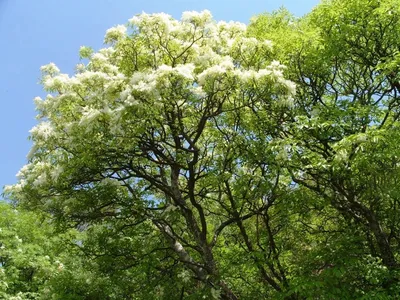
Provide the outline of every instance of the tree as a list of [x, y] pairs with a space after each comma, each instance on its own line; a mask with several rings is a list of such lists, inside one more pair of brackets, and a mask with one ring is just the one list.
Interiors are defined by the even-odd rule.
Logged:
[[353, 237], [358, 236], [359, 245], [357, 253], [367, 253], [381, 262], [391, 272], [382, 283], [385, 289], [398, 287], [398, 246], [399, 230], [397, 218], [398, 210], [398, 183], [399, 167], [397, 142], [398, 138], [398, 48], [399, 18], [398, 1], [334, 1], [324, 1], [307, 16], [297, 21], [284, 10], [274, 15], [261, 15], [250, 27], [250, 34], [261, 39], [267, 38], [280, 43], [274, 28], [290, 32], [292, 38], [278, 59], [284, 62], [288, 67], [287, 77], [297, 84], [297, 93], [290, 126], [281, 129], [280, 146], [286, 148], [289, 154], [283, 164], [295, 183], [323, 199], [323, 206], [329, 205], [344, 218], [348, 227], [354, 230]]
[[45, 221], [44, 217], [34, 213], [17, 210], [10, 205], [2, 202], [0, 205], [0, 297], [4, 299], [37, 299], [42, 294], [46, 294], [45, 287], [52, 278], [56, 277], [58, 273], [62, 272], [64, 259], [63, 254], [65, 247], [69, 243], [68, 234], [60, 235], [55, 235], [51, 224]]
[[[203, 297], [217, 299], [253, 299], [260, 296], [275, 299], [395, 299], [400, 292], [398, 199], [399, 151], [398, 61], [399, 5], [398, 0], [325, 0], [305, 17], [296, 18], [284, 9], [254, 17], [249, 27], [239, 23], [214, 22], [208, 11], [184, 13], [180, 22], [164, 14], [142, 14], [132, 18], [127, 27], [120, 25], [107, 31], [104, 41], [110, 46], [97, 52], [82, 46], [80, 54], [87, 64], [78, 64], [75, 76], [63, 75], [53, 63], [43, 67], [42, 83], [50, 95], [35, 100], [41, 122], [30, 131], [33, 145], [28, 164], [21, 170], [19, 183], [5, 190], [20, 206], [47, 212], [59, 225], [81, 229], [76, 273], [60, 273], [60, 284], [50, 285], [53, 293], [62, 297], [95, 297], [103, 289], [105, 299], [198, 299]], [[93, 292], [83, 282], [84, 275], [95, 281]]]
[[50, 221], [49, 217], [42, 213], [29, 212], [22, 210], [17, 210], [7, 203], [0, 203], [0, 298], [5, 299], [23, 300], [28, 299], [121, 299], [126, 295], [123, 283], [113, 280], [121, 274], [116, 274], [112, 278], [105, 276], [101, 269], [101, 264], [88, 260], [86, 255], [81, 251], [79, 244], [84, 240], [86, 244], [90, 244], [85, 234], [72, 229], [60, 233]]
[[[128, 28], [120, 25], [107, 31], [105, 41], [110, 46], [93, 53], [87, 46], [80, 49], [81, 56], [88, 59], [87, 65], [77, 65], [77, 73], [72, 77], [61, 73], [53, 63], [42, 68], [44, 88], [50, 93], [45, 100], [35, 99], [41, 122], [30, 131], [34, 143], [28, 163], [20, 172], [20, 183], [8, 189], [21, 204], [47, 211], [54, 217], [78, 225], [92, 226], [102, 224], [103, 232], [114, 231], [117, 245], [107, 244], [102, 254], [111, 256], [119, 267], [117, 256], [143, 262], [136, 269], [162, 274], [162, 278], [173, 277], [179, 284], [168, 286], [169, 294], [194, 297], [201, 294], [229, 299], [256, 292], [243, 287], [247, 284], [260, 286], [268, 294], [285, 290], [288, 284], [274, 237], [269, 211], [283, 192], [286, 178], [273, 165], [274, 155], [267, 146], [270, 135], [292, 101], [295, 86], [282, 75], [283, 66], [272, 60], [270, 42], [246, 37], [246, 26], [239, 23], [214, 22], [209, 12], [185, 12], [180, 22], [164, 14], [142, 14], [131, 19]], [[242, 262], [234, 269], [230, 256], [237, 250], [237, 259]], [[126, 247], [120, 239], [132, 244], [128, 252], [121, 251]], [[134, 263], [126, 268], [135, 269]], [[146, 258], [152, 258], [146, 265]]]

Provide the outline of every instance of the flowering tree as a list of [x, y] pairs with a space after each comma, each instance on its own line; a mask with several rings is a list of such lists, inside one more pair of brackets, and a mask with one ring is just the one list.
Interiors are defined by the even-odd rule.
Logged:
[[[243, 291], [235, 282], [241, 282], [240, 273], [247, 272], [247, 281], [280, 292], [289, 285], [274, 238], [269, 212], [290, 180], [275, 167], [273, 151], [267, 146], [283, 122], [295, 91], [295, 85], [283, 77], [283, 66], [273, 60], [270, 42], [246, 37], [246, 25], [234, 22], [215, 22], [208, 11], [183, 13], [181, 21], [164, 14], [141, 14], [130, 19], [128, 28], [122, 25], [107, 30], [105, 42], [109, 47], [93, 52], [90, 48], [82, 47], [79, 53], [88, 63], [78, 65], [74, 76], [63, 75], [53, 63], [42, 67], [42, 83], [48, 94], [45, 99], [35, 98], [40, 122], [30, 131], [33, 144], [28, 163], [19, 173], [19, 183], [5, 190], [21, 203], [47, 211], [57, 218], [73, 224], [83, 224], [89, 229], [100, 223], [102, 230], [116, 233], [110, 239], [124, 240], [120, 249], [130, 248], [128, 255], [135, 261], [154, 255], [152, 265], [156, 270], [175, 269], [181, 282], [178, 286], [181, 294], [209, 293], [216, 298], [236, 299]], [[238, 260], [247, 263], [232, 267], [231, 262]], [[239, 238], [241, 247], [235, 248]], [[238, 256], [232, 260], [235, 250]]]

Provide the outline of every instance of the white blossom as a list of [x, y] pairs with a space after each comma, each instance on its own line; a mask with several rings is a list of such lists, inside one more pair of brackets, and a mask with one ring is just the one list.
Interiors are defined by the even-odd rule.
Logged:
[[132, 93], [132, 91], [130, 87], [127, 87], [127, 88], [123, 90], [120, 94], [120, 96], [121, 100], [126, 101], [124, 100], [128, 99], [128, 97], [130, 97]]
[[273, 42], [269, 40], [264, 40], [263, 43], [266, 47], [272, 50], [273, 46]]
[[144, 74], [146, 73], [139, 72], [135, 72], [132, 76], [130, 82], [130, 84], [134, 85], [135, 84], [136, 84], [144, 79], [146, 75]]
[[126, 36], [127, 28], [123, 25], [118, 25], [116, 26], [111, 28], [107, 30], [105, 35], [104, 42], [106, 43], [110, 43], [115, 42], [125, 37]]
[[80, 125], [86, 125], [93, 122], [101, 113], [101, 111], [97, 109], [93, 108], [85, 108], [82, 114], [82, 117], [80, 121]]
[[147, 14], [143, 12], [139, 15], [134, 16], [128, 20], [130, 25], [133, 26], [138, 26], [140, 24], [141, 18], [142, 18]]
[[193, 63], [189, 63], [187, 64], [181, 64], [175, 67], [174, 70], [175, 71], [181, 76], [189, 80], [194, 80], [194, 76], [193, 71], [194, 73], [195, 66]]
[[154, 20], [156, 23], [161, 24], [165, 26], [165, 33], [167, 33], [167, 34], [171, 31], [173, 24], [172, 18], [169, 14], [163, 13], [155, 13], [157, 14], [153, 14], [151, 18], [154, 19]]
[[206, 68], [213, 65], [214, 63], [220, 59], [220, 56], [215, 53], [211, 48], [207, 48], [207, 49], [198, 55], [195, 59], [195, 63], [203, 68]]
[[294, 82], [287, 80], [284, 81], [287, 87], [289, 92], [291, 95], [295, 95], [296, 93], [296, 84]]
[[167, 65], [163, 64], [165, 65], [161, 65], [158, 69], [158, 71], [157, 69], [158, 73], [167, 73], [172, 71], [174, 69], [171, 66]]
[[92, 62], [94, 59], [94, 61], [98, 60], [96, 61], [104, 62], [108, 60], [106, 56], [104, 54], [100, 53], [96, 53], [92, 55]]
[[34, 100], [35, 105], [36, 104], [44, 100], [40, 97], [35, 97]]
[[25, 165], [20, 169], [16, 175], [17, 178], [20, 179], [24, 178], [29, 171], [30, 169], [30, 164], [26, 164], [28, 165]]
[[44, 121], [35, 126], [30, 130], [30, 133], [34, 136], [45, 139], [47, 139], [53, 135], [54, 135], [54, 128], [50, 121]]
[[77, 64], [75, 68], [76, 72], [80, 73], [85, 71], [86, 67], [84, 64], [80, 63], [81, 64]]
[[197, 98], [202, 99], [200, 98], [204, 98], [208, 95], [207, 94], [203, 89], [201, 86], [196, 86], [192, 88], [191, 91]]
[[212, 14], [207, 10], [203, 10], [202, 12], [192, 11], [186, 11], [182, 13], [181, 21], [184, 22], [188, 23], [192, 23], [198, 26], [201, 25], [205, 26], [204, 25], [212, 21]]
[[204, 85], [206, 80], [209, 78], [214, 78], [226, 73], [227, 69], [222, 65], [215, 65], [208, 68], [198, 75], [198, 80], [199, 84]]
[[58, 74], [60, 71], [58, 67], [53, 63], [52, 62], [48, 64], [41, 67], [40, 70], [43, 72], [41, 73], [52, 75]]
[[47, 175], [47, 174], [43, 172], [43, 173], [38, 176], [33, 182], [33, 185], [36, 187], [40, 187], [47, 183], [48, 180]]
[[64, 170], [62, 166], [58, 165], [56, 165], [51, 171], [50, 173], [51, 177], [53, 180], [57, 180]]

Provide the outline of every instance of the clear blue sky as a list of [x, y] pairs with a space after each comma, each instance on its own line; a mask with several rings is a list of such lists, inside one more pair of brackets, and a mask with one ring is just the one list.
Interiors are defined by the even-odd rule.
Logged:
[[315, 0], [0, 0], [0, 34], [2, 42], [0, 53], [0, 101], [1, 105], [0, 116], [0, 192], [4, 185], [16, 183], [15, 173], [26, 163], [26, 156], [31, 146], [28, 140], [29, 130], [36, 124], [34, 107], [32, 99], [36, 96], [44, 96], [41, 86], [37, 84], [40, 74], [39, 67], [52, 61], [65, 73], [72, 73], [75, 65], [79, 60], [78, 53], [79, 47], [83, 45], [90, 46], [96, 49], [101, 48], [104, 34], [107, 29], [118, 24], [125, 24], [130, 17], [143, 11], [148, 13], [163, 12], [170, 14], [176, 18], [180, 18], [182, 12], [188, 10], [210, 10], [216, 20], [233, 20], [247, 23], [252, 16], [266, 11], [270, 12], [283, 5], [296, 15], [300, 16], [310, 11], [319, 1]]

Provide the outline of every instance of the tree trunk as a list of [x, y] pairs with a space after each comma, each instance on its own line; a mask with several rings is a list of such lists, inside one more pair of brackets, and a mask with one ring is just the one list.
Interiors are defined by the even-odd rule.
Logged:
[[383, 264], [389, 268], [396, 267], [398, 265], [395, 258], [392, 250], [389, 243], [387, 235], [382, 228], [374, 212], [369, 209], [360, 203], [356, 201], [351, 201], [351, 208], [357, 212], [364, 217], [367, 222], [369, 230], [372, 232], [375, 238]]

